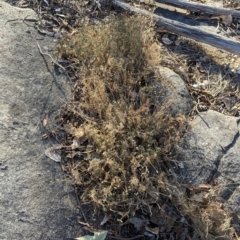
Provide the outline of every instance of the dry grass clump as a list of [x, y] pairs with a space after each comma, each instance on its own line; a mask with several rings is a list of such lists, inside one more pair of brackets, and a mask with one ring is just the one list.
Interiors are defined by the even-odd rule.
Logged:
[[61, 55], [75, 60], [80, 66], [80, 73], [81, 77], [80, 86], [76, 91], [75, 98], [80, 100], [71, 110], [81, 119], [76, 123], [71, 123], [65, 126], [75, 143], [82, 143], [87, 148], [91, 148], [87, 158], [81, 159], [74, 167], [73, 173], [76, 183], [85, 187], [81, 198], [85, 202], [92, 202], [106, 210], [115, 211], [123, 216], [135, 210], [147, 199], [153, 202], [157, 200], [159, 192], [159, 186], [158, 182], [161, 148], [159, 142], [164, 127], [161, 114], [150, 109], [158, 103], [151, 103], [144, 87], [150, 84], [152, 69], [159, 64], [160, 53], [153, 32], [146, 23], [146, 19], [133, 17], [122, 17], [107, 24], [102, 24], [83, 27], [79, 33], [75, 35], [67, 42], [62, 43], [59, 48]]
[[232, 226], [232, 214], [224, 209], [224, 206], [218, 195], [219, 190], [219, 186], [211, 186], [207, 184], [199, 184], [198, 186], [188, 187], [188, 193], [186, 193], [185, 188], [177, 183], [174, 185], [169, 185], [168, 183], [167, 192], [172, 196], [172, 202], [178, 207], [180, 212], [182, 216], [186, 216], [189, 220], [189, 224], [193, 227], [194, 231], [191, 239], [226, 240], [235, 239], [234, 234], [235, 230]]
[[[230, 228], [230, 217], [215, 200], [209, 192], [200, 199], [193, 199], [186, 195], [185, 188], [178, 185], [170, 186], [164, 176], [162, 155], [169, 143], [178, 137], [177, 127], [181, 119], [165, 119], [158, 106], [159, 102], [154, 102], [149, 91], [154, 74], [154, 70], [159, 64], [161, 54], [159, 45], [155, 40], [154, 33], [149, 26], [149, 22], [144, 18], [123, 16], [106, 23], [85, 26], [76, 34], [63, 40], [60, 44], [58, 49], [61, 57], [72, 61], [77, 68], [80, 79], [76, 82], [73, 102], [68, 105], [64, 115], [70, 120], [64, 126], [64, 130], [68, 133], [67, 142], [70, 148], [70, 152], [64, 152], [66, 159], [63, 163], [72, 175], [75, 183], [81, 187], [81, 200], [103, 210], [117, 213], [118, 219], [122, 221], [125, 216], [132, 216], [138, 209], [147, 208], [151, 213], [151, 203], [159, 203], [161, 194], [167, 196], [178, 209], [180, 213], [188, 219], [196, 234], [194, 239], [224, 239]], [[220, 235], [224, 238], [214, 238]]]

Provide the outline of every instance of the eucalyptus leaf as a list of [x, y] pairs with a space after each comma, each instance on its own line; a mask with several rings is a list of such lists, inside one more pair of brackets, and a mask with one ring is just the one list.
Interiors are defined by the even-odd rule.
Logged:
[[74, 238], [77, 240], [105, 240], [107, 235], [108, 231], [103, 231], [99, 232], [94, 232], [94, 235], [92, 236], [88, 235], [82, 236], [84, 237]]

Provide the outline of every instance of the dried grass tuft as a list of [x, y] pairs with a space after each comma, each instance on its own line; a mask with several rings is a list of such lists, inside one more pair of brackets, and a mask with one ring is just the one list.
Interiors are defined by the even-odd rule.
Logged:
[[[148, 93], [142, 92], [143, 87], [150, 85], [150, 76], [153, 68], [159, 64], [159, 47], [155, 40], [153, 31], [146, 25], [146, 19], [132, 17], [128, 18], [123, 17], [108, 24], [93, 25], [85, 27], [69, 41], [62, 44], [59, 49], [60, 53], [78, 61], [80, 65], [81, 83], [80, 100], [75, 107], [94, 120], [83, 119], [76, 127], [72, 124], [65, 125], [74, 140], [80, 141], [85, 140], [86, 146], [92, 144], [93, 148], [88, 160], [84, 159], [78, 165], [77, 169], [80, 174], [75, 174], [75, 181], [81, 185], [87, 185], [82, 197], [83, 202], [92, 202], [106, 211], [108, 210], [115, 211], [123, 217], [137, 209], [138, 205], [146, 198], [152, 198], [152, 202], [156, 201], [149, 192], [153, 188], [156, 192], [160, 191], [157, 181], [161, 159], [160, 155], [162, 150], [158, 141], [160, 135], [164, 132], [161, 113], [150, 113], [151, 102]], [[86, 173], [88, 177], [81, 177]]]
[[[230, 215], [225, 212], [220, 204], [215, 199], [215, 192], [209, 192], [200, 203], [187, 197], [186, 189], [177, 183], [172, 186], [165, 176], [164, 169], [163, 153], [174, 145], [174, 141], [178, 140], [178, 128], [183, 120], [179, 117], [175, 119], [165, 118], [164, 114], [156, 110], [152, 110], [151, 106], [158, 108], [158, 102], [152, 102], [151, 93], [146, 90], [151, 88], [151, 81], [155, 68], [159, 65], [161, 53], [153, 31], [146, 19], [134, 16], [130, 17], [123, 16], [110, 22], [96, 25], [86, 25], [76, 34], [63, 40], [58, 49], [60, 57], [71, 60], [77, 67], [80, 80], [76, 83], [73, 102], [66, 109], [66, 115], [70, 121], [64, 125], [64, 129], [68, 134], [68, 143], [72, 149], [69, 153], [65, 153], [66, 161], [65, 163], [71, 171], [75, 183], [81, 187], [81, 200], [85, 203], [90, 203], [106, 212], [109, 211], [117, 213], [120, 222], [125, 216], [131, 216], [140, 208], [148, 207], [153, 203], [157, 203], [162, 195], [167, 196], [178, 209], [181, 214], [189, 220], [196, 233], [196, 239], [227, 239], [226, 236], [232, 236], [232, 230], [230, 226]], [[164, 138], [165, 144], [161, 143]]]

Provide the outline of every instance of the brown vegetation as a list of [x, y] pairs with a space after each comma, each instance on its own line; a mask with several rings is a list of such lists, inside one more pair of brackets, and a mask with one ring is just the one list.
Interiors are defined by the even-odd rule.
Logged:
[[75, 99], [79, 100], [69, 107], [67, 111], [72, 111], [75, 116], [74, 121], [79, 118], [77, 122], [71, 122], [64, 126], [76, 144], [75, 150], [85, 146], [85, 152], [89, 153], [73, 166], [73, 174], [75, 182], [85, 188], [81, 198], [85, 202], [93, 202], [95, 206], [100, 207], [105, 211], [111, 210], [123, 216], [131, 214], [147, 199], [151, 198], [153, 203], [156, 199], [149, 193], [153, 189], [158, 192], [161, 186], [158, 182], [161, 170], [161, 160], [160, 155], [163, 150], [160, 145], [159, 139], [164, 132], [164, 123], [160, 112], [151, 112], [150, 108], [154, 103], [150, 102], [149, 93], [145, 91], [150, 82], [153, 68], [159, 64], [159, 47], [155, 40], [153, 31], [144, 24], [144, 19], [132, 17], [128, 18], [122, 17], [120, 19], [114, 20], [107, 24], [88, 26], [84, 27], [81, 32], [76, 34], [67, 42], [62, 43], [59, 49], [61, 54], [79, 61], [81, 80], [75, 90]]
[[[73, 180], [80, 188], [80, 197], [81, 203], [89, 203], [97, 210], [101, 210], [106, 213], [111, 212], [121, 222], [133, 216], [139, 210], [147, 209], [149, 219], [152, 219], [151, 212], [157, 205], [163, 219], [171, 218], [173, 220], [171, 224], [166, 220], [166, 224], [170, 225], [170, 232], [175, 233], [176, 239], [180, 238], [180, 232], [187, 228], [185, 237], [189, 239], [206, 239], [231, 239], [233, 231], [230, 226], [231, 216], [224, 211], [217, 197], [217, 190], [212, 186], [205, 189], [198, 187], [186, 194], [186, 188], [175, 182], [171, 172], [166, 170], [172, 165], [167, 163], [164, 155], [174, 149], [174, 142], [179, 140], [178, 124], [182, 124], [182, 118], [165, 118], [164, 114], [158, 110], [158, 103], [152, 101], [148, 86], [151, 86], [151, 80], [154, 76], [154, 68], [159, 65], [161, 54], [160, 48], [153, 31], [148, 20], [134, 16], [121, 16], [117, 18], [113, 16], [109, 23], [102, 23], [95, 25], [88, 24], [70, 37], [63, 39], [58, 48], [60, 58], [72, 60], [79, 78], [76, 82], [72, 101], [64, 110], [62, 115], [63, 119], [69, 119], [62, 127], [67, 134], [67, 151], [62, 152], [65, 157], [63, 164], [64, 170], [71, 174]], [[176, 208], [178, 217], [185, 216], [184, 224], [176, 221], [176, 217], [168, 216], [163, 200]]]

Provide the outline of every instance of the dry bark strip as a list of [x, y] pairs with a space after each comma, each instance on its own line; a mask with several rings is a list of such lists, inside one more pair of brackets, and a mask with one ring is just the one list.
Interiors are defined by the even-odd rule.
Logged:
[[154, 14], [151, 13], [143, 9], [140, 9], [132, 6], [126, 3], [116, 0], [112, 0], [112, 4], [116, 6], [120, 7], [126, 10], [136, 13], [138, 13], [151, 18], [157, 21], [156, 26], [160, 27], [164, 27], [165, 30], [169, 31], [182, 36], [195, 40], [199, 42], [205, 43], [212, 46], [231, 52], [235, 54], [240, 55], [240, 42], [233, 40], [227, 38], [223, 36], [205, 31], [197, 27], [190, 26], [179, 22], [178, 21], [170, 20], [161, 16]]
[[240, 11], [231, 9], [221, 8], [214, 7], [204, 4], [189, 1], [181, 0], [156, 0], [156, 2], [171, 5], [177, 7], [186, 9], [190, 11], [197, 12], [204, 12], [213, 15], [232, 15], [232, 17], [236, 18], [240, 18]]

